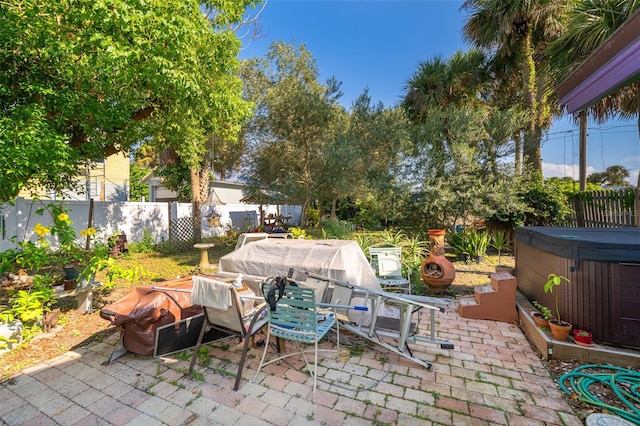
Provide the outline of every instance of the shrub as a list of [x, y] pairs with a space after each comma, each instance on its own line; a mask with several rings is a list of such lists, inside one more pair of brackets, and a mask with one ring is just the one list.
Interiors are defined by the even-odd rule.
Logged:
[[323, 219], [321, 224], [323, 232], [323, 239], [341, 239], [345, 240], [350, 238], [352, 232], [353, 226], [351, 222], [336, 220], [338, 219]]
[[128, 249], [132, 254], [139, 253], [151, 253], [155, 251], [155, 243], [152, 234], [146, 227], [143, 231], [143, 238], [138, 242], [133, 242], [128, 244]]
[[470, 229], [457, 232], [448, 232], [446, 235], [446, 240], [458, 256], [467, 256], [469, 260], [478, 260], [482, 258], [486, 255], [486, 251], [490, 241], [490, 237], [486, 231], [479, 231], [475, 229]]

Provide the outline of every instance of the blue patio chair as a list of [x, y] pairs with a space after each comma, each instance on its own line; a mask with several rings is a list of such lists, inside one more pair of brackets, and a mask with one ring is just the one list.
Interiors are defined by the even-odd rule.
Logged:
[[[289, 284], [284, 289], [282, 296], [275, 302], [275, 310], [268, 309], [268, 319], [267, 338], [261, 361], [254, 379], [254, 382], [263, 367], [274, 362], [296, 355], [302, 355], [310, 374], [313, 378], [313, 401], [315, 401], [317, 383], [318, 343], [335, 324], [337, 335], [337, 349], [319, 350], [339, 353], [339, 324], [336, 320], [335, 307], [331, 310], [325, 309], [319, 310], [316, 301], [316, 290]], [[272, 334], [278, 339], [283, 339], [302, 344], [313, 345], [314, 365], [312, 369], [306, 354], [312, 352], [309, 350], [299, 349], [299, 351], [285, 354], [265, 362], [266, 355], [269, 347], [269, 339]], [[263, 288], [263, 294], [268, 294], [267, 289]]]

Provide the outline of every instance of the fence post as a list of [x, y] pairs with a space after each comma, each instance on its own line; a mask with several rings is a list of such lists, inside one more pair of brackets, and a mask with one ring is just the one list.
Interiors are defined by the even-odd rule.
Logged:
[[[636, 228], [640, 228], [640, 187], [636, 187], [635, 194], [636, 196], [633, 202], [634, 212], [633, 211], [633, 216], [635, 219]], [[638, 182], [640, 185], [640, 175], [638, 178]]]
[[167, 202], [168, 222], [168, 243], [169, 251], [173, 250], [172, 249], [173, 239], [172, 213], [171, 204], [171, 202]]

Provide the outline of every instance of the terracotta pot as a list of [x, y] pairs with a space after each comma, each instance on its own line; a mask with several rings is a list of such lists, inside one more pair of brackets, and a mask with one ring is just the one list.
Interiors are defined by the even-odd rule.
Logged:
[[554, 339], [561, 340], [566, 340], [571, 330], [572, 326], [570, 323], [563, 321], [559, 324], [557, 319], [550, 319], [548, 323], [551, 330], [552, 335]]
[[543, 314], [538, 311], [531, 311], [531, 316], [538, 327], [549, 327], [548, 320], [544, 318]]
[[444, 256], [444, 238], [446, 230], [429, 230], [430, 244], [430, 254], [428, 258], [424, 260], [421, 266], [421, 279], [434, 291], [441, 292], [448, 288], [455, 277], [455, 270], [453, 264]]
[[574, 331], [573, 329], [574, 342], [577, 344], [585, 346], [593, 346], [592, 335], [592, 333], [582, 329], [575, 329]]

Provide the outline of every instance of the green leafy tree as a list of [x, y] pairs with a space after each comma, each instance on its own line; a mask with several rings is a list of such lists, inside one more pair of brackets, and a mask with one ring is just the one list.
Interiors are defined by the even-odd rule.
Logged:
[[318, 82], [319, 71], [315, 60], [304, 45], [295, 46], [280, 42], [272, 44], [264, 58], [257, 58], [247, 61], [243, 68], [243, 79], [247, 88], [246, 96], [256, 104], [255, 116], [246, 124], [244, 135], [248, 149], [246, 178], [252, 185], [279, 192], [291, 203], [299, 203], [303, 206], [301, 219], [303, 224], [320, 185], [319, 172], [325, 165], [323, 155], [326, 143], [331, 139], [335, 122], [342, 109], [336, 102], [340, 95], [338, 82], [332, 79], [324, 85]]
[[587, 176], [587, 183], [589, 184], [596, 185], [600, 186], [606, 183], [607, 179], [607, 178], [604, 172], [594, 172]]
[[[554, 177], [545, 179], [545, 184], [550, 187], [552, 187], [559, 191], [563, 194], [568, 198], [569, 198], [579, 193], [579, 182], [569, 177], [557, 178], [559, 177]], [[594, 180], [592, 182], [588, 182], [586, 190], [591, 191], [602, 190], [601, 182]]]
[[604, 172], [594, 172], [587, 177], [587, 181], [592, 184], [614, 186], [618, 186], [631, 185], [626, 180], [630, 174], [628, 169], [620, 165], [614, 165], [606, 168]]
[[[416, 155], [412, 158], [413, 170], [404, 178], [408, 181], [420, 182], [419, 190], [410, 194], [405, 206], [405, 213], [409, 223], [420, 224], [426, 228], [449, 228], [460, 223], [470, 223], [474, 218], [489, 217], [506, 206], [518, 210], [524, 208], [517, 195], [518, 182], [511, 169], [502, 164], [495, 165], [485, 157], [482, 147], [484, 141], [490, 138], [489, 128], [485, 125], [490, 121], [491, 108], [449, 107], [448, 109], [431, 111], [426, 122], [420, 129], [425, 138], [416, 142]], [[440, 138], [447, 132], [448, 148], [442, 152], [437, 145], [428, 142]]]
[[376, 210], [387, 210], [392, 204], [386, 189], [390, 182], [395, 180], [395, 172], [400, 164], [402, 152], [407, 150], [409, 143], [409, 124], [402, 108], [386, 108], [380, 103], [374, 104], [366, 89], [353, 103], [350, 112], [343, 115], [342, 125], [329, 142], [323, 152], [325, 166], [320, 170], [322, 183], [318, 195], [319, 199], [331, 201], [331, 217], [335, 217], [338, 206], [349, 212], [342, 219], [352, 219], [360, 210], [362, 199], [376, 200]]
[[[486, 56], [480, 50], [472, 50], [468, 52], [456, 52], [452, 57], [445, 60], [440, 55], [419, 64], [418, 68], [405, 84], [405, 94], [402, 105], [406, 109], [408, 117], [416, 124], [424, 123], [436, 116], [440, 119], [446, 120], [448, 115], [441, 112], [459, 107], [478, 106], [486, 89], [489, 78], [489, 73]], [[434, 147], [433, 154], [442, 153], [449, 149], [450, 139], [448, 122], [443, 122], [442, 131], [428, 135], [430, 142]], [[445, 173], [441, 168], [440, 173]]]
[[231, 140], [239, 131], [241, 122], [250, 114], [251, 105], [241, 98], [241, 82], [237, 75], [240, 43], [233, 31], [232, 24], [241, 20], [246, 7], [258, 3], [253, 0], [206, 0], [202, 8], [215, 12], [207, 18], [195, 0], [150, 0], [143, 3], [114, 0], [107, 2], [83, 0], [64, 1], [56, 0], [8, 0], [0, 4], [0, 108], [0, 167], [6, 171], [0, 179], [0, 199], [4, 201], [13, 199], [22, 188], [27, 190], [43, 186], [59, 190], [67, 185], [87, 161], [119, 152], [127, 152], [141, 140], [149, 140], [158, 151], [170, 147], [177, 153], [195, 177], [200, 167], [209, 132]]
[[143, 198], [148, 200], [149, 192], [148, 185], [142, 183], [142, 179], [149, 173], [149, 169], [142, 168], [138, 166], [136, 162], [132, 162], [130, 165], [130, 201], [142, 201]]
[[628, 178], [630, 174], [628, 169], [623, 166], [619, 165], [613, 165], [608, 167], [607, 167], [604, 173], [606, 177], [606, 181], [608, 185], [615, 186], [620, 186], [627, 185], [626, 178]]

